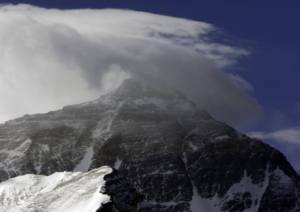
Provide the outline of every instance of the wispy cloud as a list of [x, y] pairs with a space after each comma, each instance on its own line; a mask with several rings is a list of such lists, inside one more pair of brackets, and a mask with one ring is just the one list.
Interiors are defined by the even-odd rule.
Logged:
[[295, 128], [284, 129], [272, 132], [255, 132], [249, 133], [250, 136], [262, 139], [279, 141], [280, 142], [287, 142], [291, 143], [298, 144], [300, 145], [300, 127], [293, 127]]
[[[237, 47], [223, 44], [210, 38], [211, 34], [218, 30], [211, 24], [135, 11], [105, 9], [101, 10], [60, 10], [39, 8], [26, 5], [6, 6], [0, 8], [0, 116], [0, 122], [9, 119], [28, 113], [44, 112], [56, 109], [68, 104], [78, 103], [96, 98], [103, 92], [103, 87], [112, 87], [121, 82], [123, 77], [131, 77], [143, 79], [158, 86], [166, 86], [174, 88], [182, 92], [197, 103], [199, 107], [209, 110], [215, 117], [221, 120], [236, 124], [256, 117], [260, 112], [260, 107], [254, 98], [249, 95], [245, 89], [252, 89], [251, 85], [239, 76], [223, 71], [223, 68], [235, 63], [241, 57], [248, 55], [247, 51]], [[109, 79], [109, 82], [103, 83], [103, 79]]]

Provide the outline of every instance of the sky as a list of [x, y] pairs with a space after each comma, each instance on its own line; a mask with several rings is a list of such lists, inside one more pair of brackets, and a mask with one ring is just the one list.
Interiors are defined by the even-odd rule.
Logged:
[[[248, 95], [241, 94], [239, 91], [227, 90], [232, 93], [237, 91], [237, 95], [227, 95], [228, 107], [234, 107], [234, 103], [245, 102], [256, 110], [245, 109], [237, 111], [234, 123], [239, 121], [236, 117], [243, 117], [247, 114], [256, 115], [261, 112], [260, 119], [253, 124], [239, 126], [240, 130], [265, 140], [272, 145], [284, 152], [297, 169], [300, 169], [300, 164], [296, 163], [300, 160], [300, 91], [300, 65], [299, 61], [300, 49], [300, 29], [299, 25], [300, 15], [298, 11], [300, 5], [299, 1], [266, 1], [210, 0], [172, 1], [126, 0], [80, 0], [76, 1], [66, 0], [36, 0], [34, 1], [0, 1], [0, 3], [23, 3], [35, 5], [47, 8], [72, 9], [91, 8], [109, 8], [128, 9], [149, 12], [162, 15], [177, 17], [208, 23], [222, 30], [226, 36], [222, 35], [216, 39], [223, 39], [226, 44], [238, 46], [250, 53], [246, 56], [242, 55], [236, 64], [230, 67], [230, 76], [235, 76], [244, 83]], [[209, 79], [216, 80], [225, 76], [215, 74]], [[227, 81], [221, 81], [227, 89], [231, 86]], [[75, 87], [81, 79], [74, 78], [73, 82]], [[113, 66], [113, 73], [118, 73], [118, 66]], [[96, 94], [81, 94], [93, 98]], [[250, 100], [248, 96], [253, 96], [257, 104]], [[172, 51], [173, 46], [168, 46], [168, 52]], [[223, 112], [216, 109], [216, 114], [218, 115]], [[207, 70], [214, 70], [215, 68], [208, 67]], [[203, 100], [203, 95], [196, 98]], [[243, 53], [234, 51], [237, 55]], [[140, 45], [135, 48], [141, 48], [144, 46]], [[150, 58], [157, 62], [157, 58]], [[232, 117], [235, 113], [229, 113]]]

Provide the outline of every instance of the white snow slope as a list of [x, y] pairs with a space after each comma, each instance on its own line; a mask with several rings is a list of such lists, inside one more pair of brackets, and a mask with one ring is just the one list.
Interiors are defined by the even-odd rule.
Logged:
[[100, 193], [100, 190], [105, 183], [103, 177], [107, 174], [111, 173], [112, 169], [104, 166], [87, 172], [58, 172], [49, 176], [35, 175], [29, 174], [13, 178], [1, 183], [0, 184], [0, 211], [3, 212], [83, 212], [94, 212], [99, 208], [101, 204], [110, 201], [110, 197]]

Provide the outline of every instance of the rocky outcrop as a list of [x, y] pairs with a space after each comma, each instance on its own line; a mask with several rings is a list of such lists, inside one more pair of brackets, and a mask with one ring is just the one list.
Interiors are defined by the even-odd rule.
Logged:
[[[109, 176], [106, 191], [113, 197], [111, 203], [104, 206], [101, 210], [124, 211], [128, 210], [148, 212], [157, 211], [165, 212], [226, 211], [231, 212], [246, 211], [273, 211], [290, 212], [299, 210], [299, 177], [283, 155], [279, 151], [260, 141], [243, 135], [224, 123], [214, 120], [207, 112], [198, 110], [196, 106], [182, 95], [176, 92], [163, 91], [135, 81], [126, 80], [120, 88], [92, 102], [66, 107], [61, 110], [44, 114], [23, 117], [9, 122], [4, 125], [0, 126], [0, 179], [4, 180], [10, 177], [27, 173], [49, 174], [57, 171], [68, 170], [84, 171], [105, 165], [114, 167], [118, 174]], [[126, 178], [126, 184], [121, 180]], [[132, 192], [128, 193], [128, 186]]]
[[101, 193], [110, 196], [110, 202], [103, 204], [102, 207], [96, 212], [137, 212], [138, 210], [138, 205], [142, 202], [143, 198], [143, 196], [137, 192], [137, 191], [128, 181], [125, 174], [120, 172], [116, 170], [113, 171], [113, 172], [109, 174], [104, 176], [105, 184], [106, 185], [102, 188]]

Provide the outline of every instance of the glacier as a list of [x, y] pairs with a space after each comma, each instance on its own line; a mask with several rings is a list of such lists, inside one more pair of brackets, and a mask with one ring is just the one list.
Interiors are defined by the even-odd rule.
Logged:
[[49, 176], [29, 174], [16, 177], [0, 183], [0, 211], [5, 212], [84, 212], [94, 212], [101, 207], [101, 204], [104, 204], [110, 201], [110, 197], [107, 195], [100, 192], [105, 183], [103, 177], [112, 172], [111, 168], [104, 166], [99, 168], [91, 170], [88, 172], [57, 172]]

